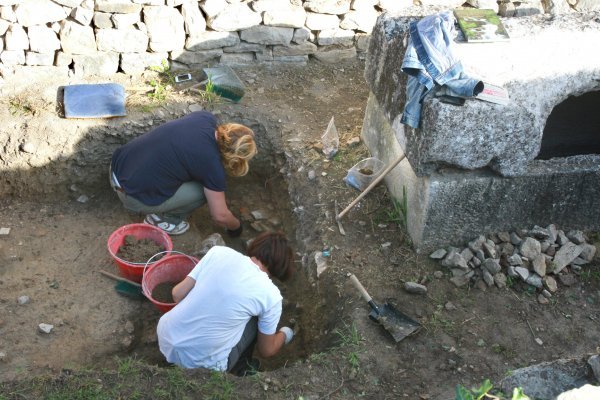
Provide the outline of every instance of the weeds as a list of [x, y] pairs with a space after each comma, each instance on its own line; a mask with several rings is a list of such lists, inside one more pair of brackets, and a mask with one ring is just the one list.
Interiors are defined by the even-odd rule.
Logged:
[[204, 385], [204, 389], [208, 392], [206, 394], [208, 399], [215, 400], [227, 400], [231, 399], [234, 391], [234, 387], [232, 383], [228, 381], [227, 376], [223, 373], [212, 370], [210, 379], [208, 383]]
[[583, 282], [587, 283], [591, 283], [600, 284], [600, 270], [596, 269], [589, 268], [581, 271], [580, 278]]
[[353, 322], [350, 326], [344, 323], [344, 329], [336, 329], [335, 332], [338, 336], [340, 340], [341, 347], [349, 347], [353, 346], [354, 347], [359, 346], [362, 339], [357, 329], [355, 324]]
[[407, 227], [407, 195], [406, 186], [403, 186], [403, 193], [401, 201], [394, 198], [392, 198], [392, 210], [387, 210], [387, 221], [395, 223], [405, 228]]
[[437, 310], [434, 311], [430, 319], [426, 322], [426, 326], [427, 330], [430, 330], [433, 334], [441, 330], [447, 333], [451, 333], [455, 331], [455, 326], [453, 321], [442, 318], [442, 306], [437, 306]]
[[[461, 385], [457, 385], [455, 392], [456, 395], [455, 400], [479, 400], [490, 399], [499, 400], [508, 399], [501, 394], [495, 395], [490, 393], [493, 387], [489, 379], [487, 379], [477, 388], [467, 389]], [[521, 388], [514, 388], [511, 400], [531, 400], [528, 396], [524, 394]]]
[[152, 92], [147, 95], [156, 102], [163, 103], [166, 99], [170, 88], [175, 84], [174, 76], [166, 59], [162, 61], [160, 66], [152, 66], [149, 68], [150, 70], [158, 73], [157, 79], [152, 79], [149, 83], [153, 90]]

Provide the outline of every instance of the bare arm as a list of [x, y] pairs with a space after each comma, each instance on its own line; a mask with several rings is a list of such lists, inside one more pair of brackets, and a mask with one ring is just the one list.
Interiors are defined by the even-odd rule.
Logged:
[[214, 191], [204, 188], [204, 193], [206, 197], [211, 216], [213, 220], [216, 224], [224, 227], [230, 230], [234, 230], [240, 227], [240, 221], [231, 212], [226, 204], [225, 193]]
[[285, 342], [286, 336], [283, 332], [277, 331], [275, 334], [268, 335], [258, 332], [257, 339], [257, 349], [259, 353], [262, 357], [267, 358], [277, 354]]
[[185, 279], [173, 287], [172, 291], [172, 295], [175, 303], [178, 303], [185, 298], [190, 291], [195, 285], [196, 281], [188, 275]]

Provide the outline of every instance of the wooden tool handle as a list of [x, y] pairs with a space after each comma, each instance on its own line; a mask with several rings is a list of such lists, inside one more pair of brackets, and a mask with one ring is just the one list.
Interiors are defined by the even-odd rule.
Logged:
[[371, 297], [366, 290], [362, 285], [358, 279], [354, 274], [350, 274], [350, 279], [353, 284], [356, 288], [361, 294], [364, 299], [368, 302], [372, 302], [372, 298]]
[[377, 185], [387, 174], [390, 171], [404, 159], [405, 155], [404, 154], [398, 158], [387, 167], [365, 190], [353, 201], [341, 212], [336, 216], [336, 220], [340, 219], [357, 203], [367, 194], [371, 191], [371, 189]]
[[99, 272], [104, 275], [116, 280], [119, 281], [125, 282], [138, 287], [141, 287], [141, 284], [113, 274], [103, 270], [100, 270]]

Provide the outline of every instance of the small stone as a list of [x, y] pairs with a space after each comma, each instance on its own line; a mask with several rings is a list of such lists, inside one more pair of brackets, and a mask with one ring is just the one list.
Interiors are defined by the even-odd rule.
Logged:
[[456, 309], [457, 308], [452, 302], [448, 301], [449, 302], [445, 303], [444, 307], [447, 311], [451, 311]]
[[83, 203], [87, 203], [89, 201], [89, 197], [85, 195], [80, 195], [77, 199], [78, 202]]
[[423, 285], [413, 282], [405, 282], [404, 287], [407, 292], [414, 294], [426, 294], [427, 292], [427, 287]]
[[309, 170], [308, 173], [308, 179], [311, 181], [315, 180], [316, 176], [316, 172], [313, 170]]
[[124, 328], [127, 333], [132, 334], [134, 333], [135, 329], [133, 322], [128, 320], [126, 323]]
[[1, 228], [0, 229], [0, 236], [5, 236], [9, 235], [11, 228], [3, 227]]
[[507, 282], [507, 278], [505, 274], [501, 272], [496, 274], [495, 274], [493, 278], [494, 278], [494, 282], [497, 288], [502, 289], [506, 288]]
[[515, 270], [519, 277], [524, 281], [526, 281], [529, 276], [529, 271], [527, 268], [521, 267], [516, 267]]
[[539, 338], [535, 338], [535, 341], [538, 345], [542, 346], [543, 345], [543, 341]]
[[582, 231], [578, 230], [571, 230], [566, 234], [567, 238], [571, 240], [574, 243], [579, 245], [585, 243], [585, 237]]
[[38, 326], [40, 332], [48, 334], [53, 330], [54, 326], [50, 324], [42, 323], [41, 322]]
[[443, 276], [443, 272], [438, 270], [433, 273], [433, 276], [437, 279], [441, 279]]
[[520, 236], [516, 233], [515, 232], [511, 232], [510, 235], [510, 243], [514, 245], [514, 246], [518, 246], [521, 242], [522, 240]]
[[445, 257], [447, 253], [445, 249], [439, 249], [431, 253], [429, 257], [432, 259], [436, 260], [440, 260], [444, 258]]
[[267, 219], [267, 214], [265, 211], [261, 210], [254, 210], [256, 211], [251, 211], [251, 214], [255, 220], [260, 220]]
[[549, 302], [548, 298], [543, 295], [544, 294], [539, 294], [537, 298], [538, 303], [541, 304], [545, 305], [549, 303]]
[[555, 293], [558, 289], [557, 283], [555, 279], [554, 278], [550, 276], [547, 276], [543, 278], [544, 287], [545, 286], [551, 293]]
[[350, 147], [356, 146], [356, 145], [360, 144], [360, 140], [361, 141], [359, 136], [354, 136], [347, 141], [347, 145]]
[[566, 286], [571, 286], [575, 284], [577, 280], [575, 276], [572, 274], [564, 274], [558, 276], [560, 283]]
[[548, 290], [544, 289], [541, 293], [544, 297], [548, 298], [548, 299], [552, 297], [552, 295]]
[[35, 146], [30, 142], [25, 142], [20, 145], [19, 149], [23, 152], [27, 153], [32, 154], [35, 152]]
[[29, 303], [30, 299], [29, 296], [23, 295], [24, 296], [19, 296], [17, 300], [19, 305], [24, 305], [28, 303]]
[[0, 362], [1, 362], [5, 360], [7, 356], [5, 352], [0, 352]]
[[502, 242], [510, 242], [510, 234], [507, 232], [499, 232], [498, 235], [498, 239]]

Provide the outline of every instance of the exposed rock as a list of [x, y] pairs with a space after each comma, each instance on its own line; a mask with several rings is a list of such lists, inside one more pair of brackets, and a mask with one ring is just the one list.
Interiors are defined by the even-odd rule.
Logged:
[[413, 282], [405, 282], [404, 287], [407, 292], [415, 294], [426, 294], [427, 292], [427, 287], [423, 285]]
[[539, 241], [531, 237], [526, 237], [520, 245], [520, 251], [523, 256], [530, 260], [534, 259], [541, 254], [541, 246]]
[[445, 249], [439, 249], [431, 253], [429, 257], [432, 259], [436, 260], [440, 260], [444, 258], [445, 257], [447, 253]]
[[560, 248], [555, 255], [553, 261], [553, 268], [551, 272], [555, 274], [559, 273], [576, 258], [580, 255], [583, 250], [581, 247], [572, 242], [568, 242]]

